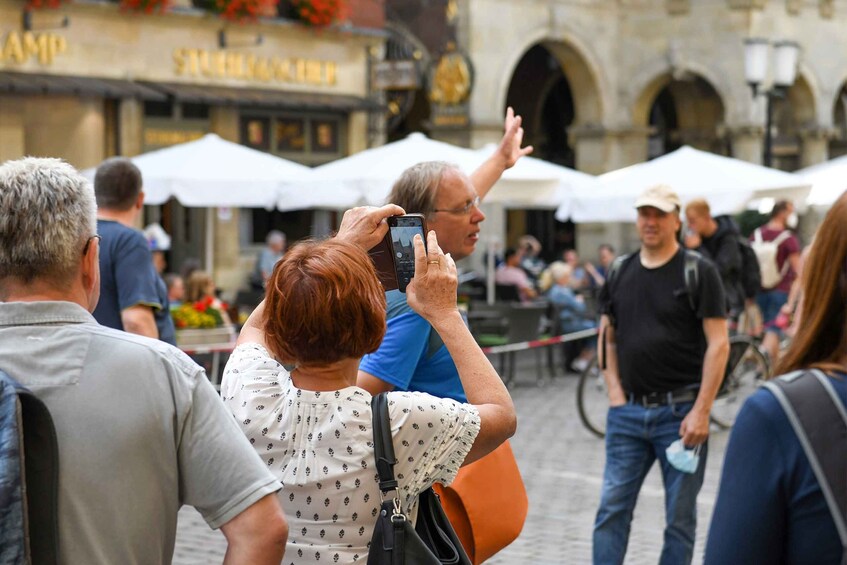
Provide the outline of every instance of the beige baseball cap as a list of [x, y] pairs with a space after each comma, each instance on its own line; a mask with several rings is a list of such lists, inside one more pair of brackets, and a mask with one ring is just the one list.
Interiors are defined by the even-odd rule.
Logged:
[[644, 190], [635, 203], [635, 208], [648, 207], [646, 206], [654, 207], [664, 212], [669, 213], [681, 209], [681, 201], [677, 193], [668, 185], [656, 185]]

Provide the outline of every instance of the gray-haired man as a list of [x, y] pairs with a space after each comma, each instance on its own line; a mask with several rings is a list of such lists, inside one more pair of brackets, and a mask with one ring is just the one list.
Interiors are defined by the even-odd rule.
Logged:
[[100, 288], [99, 237], [95, 232], [95, 198], [90, 184], [70, 166], [58, 160], [29, 158], [0, 165], [0, 368], [34, 392], [48, 407], [55, 422], [59, 448], [59, 561], [63, 563], [171, 563], [178, 511], [182, 503], [196, 507], [212, 528], [221, 528], [229, 544], [225, 563], [262, 564], [280, 563], [288, 528], [275, 494], [281, 487], [250, 446], [206, 378], [203, 370], [177, 349], [162, 342], [100, 326], [91, 315], [98, 301]]

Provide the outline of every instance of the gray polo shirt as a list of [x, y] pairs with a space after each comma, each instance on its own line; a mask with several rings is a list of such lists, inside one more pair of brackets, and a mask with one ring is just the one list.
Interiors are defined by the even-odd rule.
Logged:
[[261, 498], [280, 489], [282, 485], [269, 472], [219, 398], [200, 367], [178, 349], [162, 342], [100, 326], [84, 308], [69, 302], [36, 302], [32, 303], [0, 303], [0, 367], [39, 396], [50, 409], [58, 435], [60, 468], [59, 491], [60, 562], [71, 564], [130, 564], [171, 563], [179, 509], [184, 503], [195, 507], [213, 529], [221, 526]]

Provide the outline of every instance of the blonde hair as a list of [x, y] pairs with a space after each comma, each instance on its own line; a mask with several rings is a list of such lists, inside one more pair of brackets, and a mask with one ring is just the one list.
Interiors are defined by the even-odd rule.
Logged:
[[687, 204], [685, 210], [686, 214], [692, 214], [698, 217], [711, 217], [711, 212], [710, 207], [707, 201], [701, 198], [692, 200]]
[[555, 261], [549, 265], [547, 269], [543, 271], [539, 278], [538, 284], [540, 292], [545, 292], [551, 288], [554, 284], [566, 276], [571, 276], [573, 272], [572, 267], [563, 261]]

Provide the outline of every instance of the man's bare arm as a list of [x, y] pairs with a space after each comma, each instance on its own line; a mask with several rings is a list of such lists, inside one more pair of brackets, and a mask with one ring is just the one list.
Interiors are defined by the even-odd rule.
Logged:
[[598, 339], [598, 361], [602, 368], [605, 360], [605, 368], [603, 371], [604, 379], [606, 383], [611, 407], [619, 406], [626, 403], [626, 395], [621, 384], [618, 369], [618, 362], [616, 350], [616, 339], [614, 326], [612, 324], [607, 314], [601, 317]]
[[224, 565], [279, 565], [284, 554], [288, 533], [288, 526], [276, 494], [268, 494], [221, 527], [228, 544]]
[[125, 331], [127, 332], [158, 339], [159, 335], [156, 325], [152, 307], [141, 305], [135, 305], [121, 311], [121, 320]]
[[530, 154], [533, 150], [532, 146], [521, 148], [524, 132], [521, 126], [521, 116], [515, 116], [513, 109], [509, 106], [505, 120], [505, 133], [494, 153], [470, 175], [470, 179], [480, 199], [484, 199], [485, 196], [500, 178], [505, 170], [512, 167], [520, 157]]
[[708, 438], [709, 428], [709, 416], [713, 403], [724, 377], [729, 351], [729, 344], [727, 324], [726, 320], [722, 318], [705, 318], [703, 322], [703, 329], [707, 342], [707, 347], [704, 359], [700, 389], [693, 407], [681, 424], [679, 433], [687, 447], [701, 444]]

